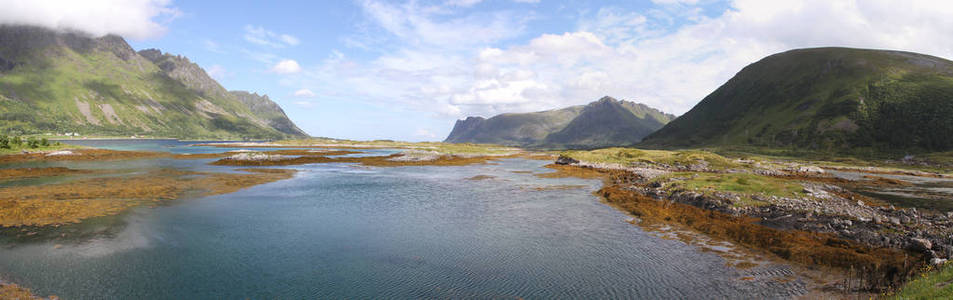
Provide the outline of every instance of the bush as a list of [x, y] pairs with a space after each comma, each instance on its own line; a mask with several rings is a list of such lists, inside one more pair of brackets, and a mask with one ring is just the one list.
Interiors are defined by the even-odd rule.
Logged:
[[11, 149], [10, 140], [10, 138], [6, 136], [0, 136], [0, 149]]
[[42, 138], [40, 141], [40, 145], [44, 147], [46, 147], [50, 146], [49, 141], [47, 138]]
[[32, 137], [31, 137], [27, 139], [27, 146], [34, 149], [39, 147], [40, 143], [39, 140], [36, 139]]

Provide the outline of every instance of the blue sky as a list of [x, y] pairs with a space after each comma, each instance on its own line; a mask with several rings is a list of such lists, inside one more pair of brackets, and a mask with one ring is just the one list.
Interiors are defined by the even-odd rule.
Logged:
[[381, 0], [327, 1], [220, 1], [122, 0], [58, 1], [0, 0], [7, 12], [0, 12], [0, 23], [21, 23], [82, 30], [98, 35], [114, 33], [124, 36], [135, 49], [156, 48], [191, 58], [230, 90], [245, 90], [266, 94], [281, 105], [294, 122], [312, 135], [356, 139], [443, 140], [457, 119], [473, 115], [488, 117], [499, 113], [536, 111], [588, 103], [606, 95], [648, 104], [674, 114], [682, 114], [747, 64], [771, 54], [795, 48], [837, 46], [908, 50], [950, 58], [953, 53], [953, 40], [937, 38], [953, 34], [953, 4], [922, 0], [803, 0], [775, 1], [741, 0], [720, 1], [698, 0], [606, 1], [494, 0], [385, 1]]

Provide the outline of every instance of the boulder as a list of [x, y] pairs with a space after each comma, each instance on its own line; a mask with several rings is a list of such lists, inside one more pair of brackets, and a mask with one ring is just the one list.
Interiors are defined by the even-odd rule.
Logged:
[[555, 162], [555, 164], [562, 165], [568, 165], [575, 164], [579, 163], [579, 161], [570, 157], [560, 155]]
[[821, 168], [816, 166], [801, 166], [798, 168], [798, 172], [803, 173], [811, 173], [822, 174], [826, 172]]
[[910, 241], [910, 248], [914, 250], [921, 251], [925, 251], [923, 252], [929, 251], [933, 247], [932, 242], [926, 239], [920, 238], [911, 238]]

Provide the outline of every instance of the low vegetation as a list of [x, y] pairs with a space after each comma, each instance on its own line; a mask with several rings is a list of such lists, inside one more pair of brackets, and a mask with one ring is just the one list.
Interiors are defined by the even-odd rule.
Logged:
[[560, 154], [577, 160], [595, 163], [604, 163], [625, 165], [636, 164], [665, 165], [669, 166], [682, 167], [704, 164], [708, 168], [722, 170], [739, 166], [740, 165], [727, 158], [710, 152], [694, 150], [677, 151], [657, 150], [649, 150], [630, 148], [607, 148], [598, 150], [584, 151], [565, 151]]
[[24, 138], [19, 136], [12, 136], [0, 135], [0, 154], [18, 153], [24, 151], [39, 151], [61, 149], [67, 146], [57, 142], [52, 142], [45, 138], [28, 137]]
[[769, 204], [762, 200], [758, 200], [758, 197], [773, 196], [780, 197], [805, 196], [803, 185], [795, 181], [747, 173], [714, 173], [692, 172], [677, 172], [655, 178], [654, 182], [665, 185], [668, 190], [685, 189], [706, 194], [721, 192], [729, 192], [738, 195], [739, 199], [732, 204], [736, 206], [759, 206]]
[[915, 279], [905, 284], [893, 297], [895, 299], [909, 300], [916, 299], [948, 299], [953, 298], [953, 264], [947, 264], [934, 269], [928, 270]]

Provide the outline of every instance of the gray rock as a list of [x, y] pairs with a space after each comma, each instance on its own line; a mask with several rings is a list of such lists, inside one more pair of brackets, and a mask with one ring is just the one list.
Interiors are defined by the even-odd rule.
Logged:
[[802, 166], [798, 168], [798, 172], [805, 173], [811, 173], [822, 174], [826, 172], [821, 168], [816, 166], [815, 166]]
[[579, 163], [579, 161], [570, 157], [560, 155], [558, 158], [555, 162], [555, 164], [562, 165], [568, 165], [575, 164]]
[[932, 242], [926, 239], [918, 238], [911, 238], [910, 241], [910, 247], [915, 250], [922, 251], [929, 251], [932, 247]]
[[937, 258], [932, 258], [930, 261], [931, 264], [934, 265], [941, 265], [946, 263], [947, 259]]

